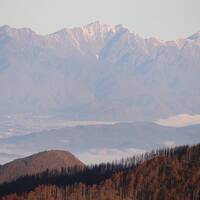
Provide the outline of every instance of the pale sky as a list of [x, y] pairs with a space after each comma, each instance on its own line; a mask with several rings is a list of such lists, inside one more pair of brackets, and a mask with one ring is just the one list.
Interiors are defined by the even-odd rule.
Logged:
[[155, 37], [166, 40], [169, 40], [186, 37], [200, 30], [200, 0], [0, 0], [0, 26], [5, 24], [14, 27], [28, 27], [41, 34], [46, 34], [54, 32], [65, 27], [71, 28], [84, 25], [98, 20], [102, 23], [114, 25], [117, 24], [121, 24], [144, 37]]

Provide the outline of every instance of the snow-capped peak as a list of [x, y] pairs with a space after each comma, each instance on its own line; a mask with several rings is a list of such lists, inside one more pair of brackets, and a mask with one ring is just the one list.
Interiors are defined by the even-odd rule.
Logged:
[[102, 24], [98, 21], [95, 21], [95, 22], [85, 25], [81, 27], [76, 27], [71, 29], [65, 28], [61, 29], [61, 30], [49, 35], [65, 35], [67, 33], [75, 34], [79, 34], [83, 33], [87, 38], [92, 38], [98, 35], [104, 36], [106, 34], [111, 33], [115, 34], [114, 33], [118, 32], [123, 29], [124, 30], [126, 29], [121, 25], [115, 25], [117, 26], [112, 25]]
[[111, 33], [115, 33], [119, 31], [119, 30], [123, 28], [122, 26], [114, 26], [105, 24], [101, 24], [99, 21], [95, 21], [97, 22], [94, 22], [90, 24], [86, 25], [82, 27], [81, 26], [81, 30], [89, 37], [93, 37], [98, 35], [97, 34], [102, 36], [102, 37], [106, 34]]

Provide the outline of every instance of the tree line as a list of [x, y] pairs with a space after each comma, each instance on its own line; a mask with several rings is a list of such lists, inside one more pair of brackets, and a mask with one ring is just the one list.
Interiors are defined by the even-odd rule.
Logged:
[[[116, 174], [125, 174], [121, 180], [120, 178], [120, 184], [124, 186], [118, 188], [123, 188], [121, 192], [125, 195], [126, 193], [125, 191], [130, 180], [129, 172], [133, 173], [141, 164], [145, 162], [156, 158], [163, 157], [170, 159], [174, 159], [179, 160], [186, 163], [191, 163], [196, 160], [200, 155], [200, 145], [190, 147], [186, 145], [178, 147], [162, 149], [154, 151], [137, 156], [135, 156], [110, 163], [104, 163], [96, 165], [92, 165], [81, 168], [77, 166], [75, 167], [63, 169], [59, 171], [57, 170], [47, 170], [39, 174], [29, 175], [21, 177], [16, 180], [9, 183], [4, 183], [0, 185], [0, 197], [11, 194], [16, 194], [20, 196], [25, 193], [29, 193], [39, 186], [46, 186], [50, 185], [58, 188], [65, 189], [62, 191], [66, 191], [66, 188], [73, 188], [77, 185], [83, 185], [86, 187], [92, 187], [108, 180]], [[160, 170], [165, 170], [165, 166]], [[138, 193], [139, 196], [139, 190]]]

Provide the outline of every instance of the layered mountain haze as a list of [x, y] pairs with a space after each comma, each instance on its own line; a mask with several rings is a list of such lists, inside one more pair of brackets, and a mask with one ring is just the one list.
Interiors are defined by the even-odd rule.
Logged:
[[47, 169], [52, 170], [56, 170], [61, 171], [62, 168], [66, 169], [67, 168], [72, 167], [76, 167], [76, 166], [81, 168], [85, 165], [75, 157], [75, 156], [68, 152], [64, 151], [54, 150], [50, 150], [52, 151], [47, 151], [38, 153], [34, 155], [24, 158], [15, 160], [11, 162], [4, 165], [0, 166], [0, 183], [7, 182], [14, 180], [22, 176], [29, 175], [31, 175], [43, 172], [47, 170]]
[[187, 38], [174, 41], [163, 42], [154, 38], [145, 39], [127, 29], [120, 25], [115, 26], [103, 25], [97, 22], [79, 28], [67, 29], [66, 28], [52, 34], [46, 35], [40, 35], [27, 28], [17, 29], [6, 26], [0, 27], [0, 90], [1, 94], [0, 103], [0, 114], [19, 113], [34, 113], [38, 114], [49, 113], [53, 114], [57, 113], [62, 114], [69, 120], [106, 120], [119, 121], [154, 120], [182, 113], [200, 113], [200, 92], [199, 88], [200, 80], [200, 38], [199, 33]]
[[[165, 127], [154, 123], [142, 122], [136, 122], [134, 123], [119, 123], [108, 125], [93, 125], [69, 127], [43, 131], [21, 136], [15, 136], [3, 139], [0, 140], [0, 152], [6, 152], [10, 154], [17, 154], [23, 156], [50, 149], [63, 149], [71, 152], [81, 159], [85, 163], [87, 164], [104, 162], [121, 159], [121, 158], [143, 153], [153, 149], [175, 147], [173, 146], [188, 144], [196, 144], [200, 139], [200, 125], [196, 125], [185, 127]], [[4, 159], [0, 159], [0, 163], [3, 163]], [[12, 160], [9, 156], [8, 161]]]
[[[124, 1], [58, 0], [22, 0], [18, 1], [6, 0], [0, 0], [0, 200], [200, 200], [200, 19], [200, 0], [184, 1], [179, 0], [163, 1], [146, 1], [134, 0]], [[98, 19], [102, 21], [89, 21]]]

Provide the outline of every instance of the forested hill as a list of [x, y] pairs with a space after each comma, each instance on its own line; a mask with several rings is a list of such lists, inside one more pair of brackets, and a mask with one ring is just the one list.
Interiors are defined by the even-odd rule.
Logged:
[[10, 182], [13, 180], [15, 180], [20, 177], [27, 175], [32, 175], [44, 172], [46, 169], [53, 170], [57, 169], [56, 170], [60, 171], [62, 168], [75, 167], [75, 166], [84, 167], [84, 164], [77, 158], [72, 154], [70, 152], [57, 150], [50, 150], [48, 151], [40, 152], [24, 158], [18, 159], [4, 165], [0, 166], [0, 184], [4, 182]]
[[178, 147], [171, 149], [160, 150], [156, 152], [149, 153], [137, 158], [133, 157], [126, 160], [123, 160], [119, 163], [105, 164], [87, 167], [81, 170], [73, 168], [66, 170], [63, 169], [62, 172], [48, 171], [38, 175], [21, 177], [20, 179], [8, 184], [4, 184], [0, 186], [0, 200], [30, 200], [34, 199], [47, 200], [102, 200], [130, 200], [128, 199], [137, 200], [174, 200], [200, 200], [200, 144], [192, 147], [186, 146]]

